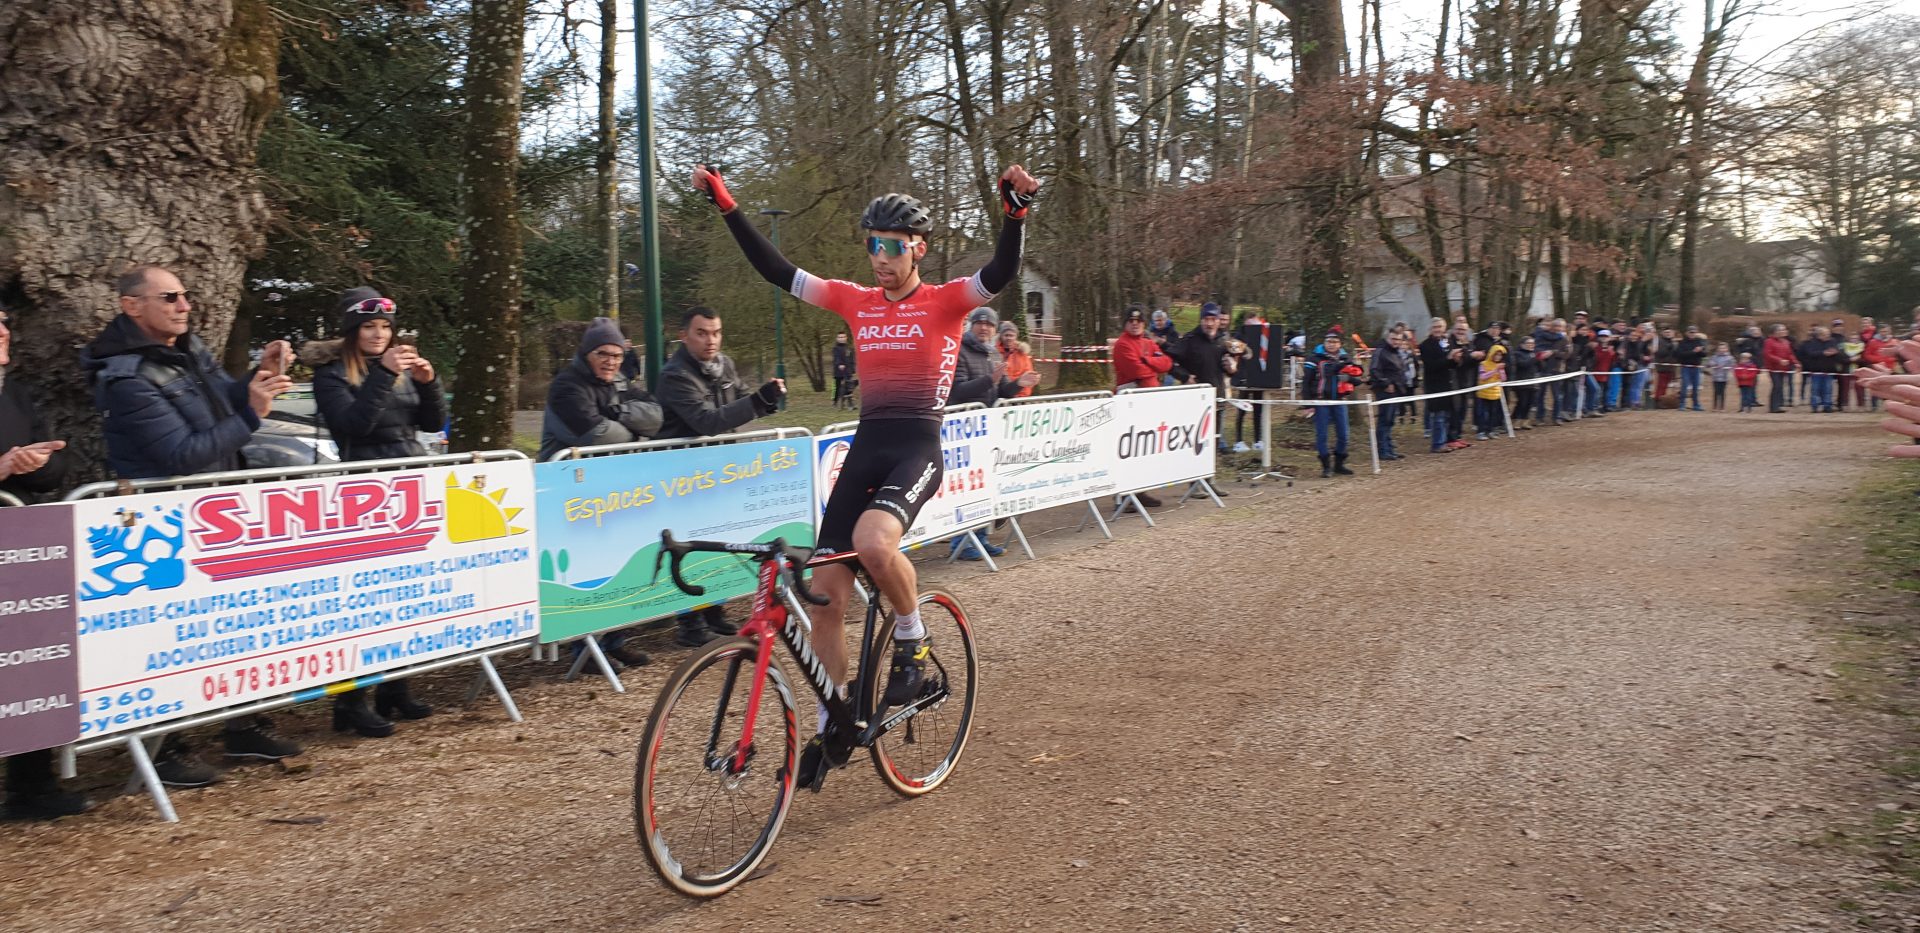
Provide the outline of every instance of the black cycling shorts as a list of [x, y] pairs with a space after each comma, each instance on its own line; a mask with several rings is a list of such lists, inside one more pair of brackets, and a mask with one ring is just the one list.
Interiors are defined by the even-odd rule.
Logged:
[[817, 541], [819, 551], [836, 552], [851, 550], [853, 533], [860, 516], [869, 509], [882, 511], [898, 519], [903, 531], [910, 529], [921, 508], [937, 493], [944, 473], [939, 421], [915, 419], [863, 419], [858, 425], [847, 456], [827, 500]]

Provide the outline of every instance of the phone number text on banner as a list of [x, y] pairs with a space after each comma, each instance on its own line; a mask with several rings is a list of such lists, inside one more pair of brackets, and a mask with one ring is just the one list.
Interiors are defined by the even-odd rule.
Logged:
[[78, 597], [82, 736], [97, 737], [528, 638], [537, 628], [532, 470], [526, 460], [83, 500], [73, 504], [80, 554]]
[[779, 538], [802, 546], [813, 543], [813, 489], [807, 461], [810, 439], [800, 438], [649, 451], [538, 464], [535, 469], [538, 486], [541, 545], [539, 564], [542, 641], [551, 642], [633, 624], [750, 593], [756, 584], [752, 566], [733, 554], [691, 554], [683, 562], [683, 577], [707, 591], [698, 597], [680, 592], [664, 569], [655, 571], [662, 529], [672, 530], [676, 538], [763, 542]]

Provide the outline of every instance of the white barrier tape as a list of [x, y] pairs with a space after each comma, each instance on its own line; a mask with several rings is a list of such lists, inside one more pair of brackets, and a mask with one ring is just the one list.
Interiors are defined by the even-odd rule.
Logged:
[[1106, 365], [1112, 362], [1111, 358], [1090, 359], [1086, 358], [1034, 358], [1029, 361], [1036, 363], [1089, 363]]
[[1306, 407], [1361, 406], [1376, 406], [1407, 403], [1478, 392], [1483, 389], [1498, 386], [1505, 388], [1523, 387], [1570, 379], [1591, 374], [1584, 371], [1523, 380], [1495, 382], [1482, 386], [1469, 387], [1445, 392], [1371, 399], [1349, 400], [1300, 400], [1278, 399], [1244, 400], [1250, 405], [1286, 405]]

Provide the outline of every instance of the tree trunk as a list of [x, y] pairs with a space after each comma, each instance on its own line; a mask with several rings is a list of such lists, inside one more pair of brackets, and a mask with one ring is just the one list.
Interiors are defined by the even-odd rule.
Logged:
[[[1351, 208], [1347, 206], [1341, 190], [1350, 183], [1351, 163], [1345, 161], [1319, 170], [1303, 192], [1307, 244], [1301, 255], [1300, 286], [1300, 311], [1310, 330], [1338, 321], [1353, 326], [1351, 281], [1346, 259]], [[1334, 121], [1349, 105], [1340, 86], [1347, 52], [1341, 0], [1285, 0], [1281, 8], [1291, 22], [1295, 53], [1294, 78], [1297, 102]], [[1338, 140], [1337, 145], [1358, 155], [1358, 135]]]
[[500, 449], [513, 445], [512, 417], [516, 394], [522, 267], [521, 233], [517, 207], [518, 138], [526, 0], [474, 0], [465, 90], [469, 121], [463, 168], [468, 229], [463, 276], [460, 371], [454, 386], [452, 448], [457, 451]]
[[112, 279], [133, 264], [158, 263], [175, 272], [194, 293], [194, 328], [219, 354], [243, 291], [246, 262], [263, 247], [267, 209], [253, 173], [258, 138], [277, 101], [278, 28], [265, 0], [151, 0], [138, 4], [93, 0], [8, 0], [0, 5], [0, 134], [0, 285], [14, 328], [12, 377], [30, 383], [55, 435], [68, 441], [79, 466], [73, 482], [103, 477], [99, 422], [74, 353], [118, 312]]
[[618, 319], [620, 311], [620, 274], [617, 176], [617, 155], [618, 137], [615, 102], [617, 69], [616, 60], [619, 45], [617, 0], [601, 0], [599, 7], [601, 26], [599, 69], [599, 115], [598, 124], [599, 146], [596, 159], [597, 219], [600, 225], [604, 278], [601, 300], [602, 313]]

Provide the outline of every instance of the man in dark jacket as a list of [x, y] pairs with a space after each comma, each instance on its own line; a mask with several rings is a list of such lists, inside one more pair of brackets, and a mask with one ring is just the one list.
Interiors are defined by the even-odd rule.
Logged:
[[1000, 400], [1014, 397], [1023, 389], [1039, 383], [1038, 373], [1025, 373], [1017, 381], [1004, 378], [1005, 361], [996, 346], [997, 314], [992, 308], [978, 307], [972, 311], [957, 356], [953, 386], [948, 398], [948, 405], [976, 403], [991, 407]]
[[139, 479], [210, 473], [243, 468], [239, 453], [270, 408], [273, 399], [292, 385], [284, 374], [290, 351], [285, 341], [274, 341], [263, 351], [260, 366], [245, 383], [234, 379], [217, 365], [203, 341], [189, 333], [190, 294], [173, 274], [158, 266], [141, 266], [121, 276], [117, 283], [122, 311], [81, 354], [81, 365], [91, 381], [97, 407], [106, 415], [102, 431], [107, 444], [107, 466], [121, 479]]
[[1733, 357], [1737, 360], [1741, 358], [1742, 354], [1751, 354], [1751, 359], [1757, 364], [1762, 360], [1765, 337], [1760, 327], [1756, 325], [1749, 325], [1742, 335], [1734, 340], [1731, 348]]
[[[1311, 352], [1303, 367], [1303, 399], [1323, 401], [1348, 401], [1362, 373], [1343, 348], [1343, 334], [1330, 331]], [[1343, 405], [1312, 406], [1316, 450], [1324, 479], [1333, 475], [1354, 475], [1347, 467], [1349, 432], [1348, 406]], [[1331, 449], [1328, 442], [1329, 432], [1335, 436]]]
[[836, 340], [833, 350], [832, 362], [834, 386], [833, 403], [835, 408], [844, 407], [848, 401], [856, 366], [854, 350], [849, 342], [847, 333], [843, 331], [836, 334]]
[[[705, 307], [693, 307], [684, 314], [681, 345], [663, 367], [657, 388], [664, 419], [657, 438], [704, 437], [732, 433], [758, 417], [774, 413], [785, 390], [783, 379], [770, 380], [751, 393], [747, 392], [732, 360], [721, 352], [723, 324], [717, 312]], [[697, 647], [719, 636], [736, 634], [739, 628], [726, 620], [724, 607], [717, 604], [679, 615], [675, 642], [686, 647]]]
[[1811, 411], [1816, 413], [1836, 411], [1834, 396], [1834, 377], [1846, 363], [1838, 342], [1833, 338], [1829, 328], [1815, 325], [1809, 338], [1802, 342], [1795, 351], [1803, 371], [1810, 376], [1810, 393], [1808, 397]]
[[[1406, 349], [1411, 335], [1398, 330], [1389, 334], [1385, 344], [1377, 349], [1372, 357], [1368, 381], [1374, 398], [1383, 401], [1411, 394], [1414, 379], [1412, 354]], [[1399, 405], [1389, 402], [1379, 406], [1375, 420], [1375, 448], [1382, 460], [1402, 460], [1393, 443], [1392, 430], [1397, 420]]]
[[564, 448], [628, 443], [649, 438], [662, 429], [662, 408], [642, 387], [622, 379], [621, 368], [627, 352], [626, 342], [615, 320], [601, 316], [586, 329], [574, 361], [555, 375], [549, 389], [538, 459], [545, 461]]
[[[1536, 354], [1540, 360], [1540, 376], [1553, 376], [1567, 373], [1567, 360], [1570, 354], [1565, 320], [1551, 317], [1533, 331]], [[1546, 422], [1550, 399], [1553, 423], [1557, 424], [1568, 420], [1572, 379], [1563, 379], [1547, 384], [1546, 390], [1539, 393], [1533, 417], [1534, 424], [1542, 424]]]
[[1677, 406], [1678, 410], [1686, 410], [1690, 395], [1692, 400], [1691, 407], [1693, 411], [1703, 411], [1699, 397], [1702, 380], [1703, 368], [1711, 347], [1697, 327], [1691, 325], [1686, 329], [1685, 336], [1674, 344], [1673, 361], [1679, 368], [1680, 393]]
[[[1445, 320], [1435, 318], [1431, 324], [1429, 336], [1419, 344], [1418, 353], [1423, 375], [1422, 390], [1428, 394], [1448, 392], [1458, 387], [1454, 383], [1455, 360], [1465, 349], [1451, 344]], [[1452, 443], [1457, 438], [1452, 420], [1452, 397], [1432, 398], [1426, 401], [1425, 416], [1431, 452], [1438, 453], [1460, 449]]]
[[[1215, 387], [1217, 398], [1223, 402], [1228, 398], [1227, 378], [1238, 363], [1227, 363], [1230, 350], [1226, 325], [1228, 320], [1224, 312], [1214, 303], [1206, 303], [1202, 308], [1199, 324], [1175, 343], [1168, 346], [1167, 352], [1177, 363], [1178, 368], [1173, 373], [1177, 380], [1182, 377], [1194, 384], [1206, 384]], [[1222, 453], [1228, 452], [1223, 431], [1217, 434], [1217, 450]]]
[[[80, 363], [91, 379], [96, 404], [103, 413], [108, 467], [124, 480], [219, 472], [243, 467], [239, 454], [273, 401], [292, 384], [284, 374], [291, 355], [286, 341], [273, 341], [262, 352], [260, 366], [245, 383], [234, 379], [217, 365], [203, 341], [189, 333], [190, 294], [175, 275], [161, 267], [148, 265], [130, 270], [116, 280], [121, 312], [82, 353]], [[302, 753], [300, 745], [272, 734], [264, 717], [241, 717], [226, 721], [224, 739], [227, 757], [278, 760]], [[217, 772], [196, 758], [184, 742], [170, 735], [153, 763], [163, 783], [177, 787], [203, 787], [220, 780]]]

